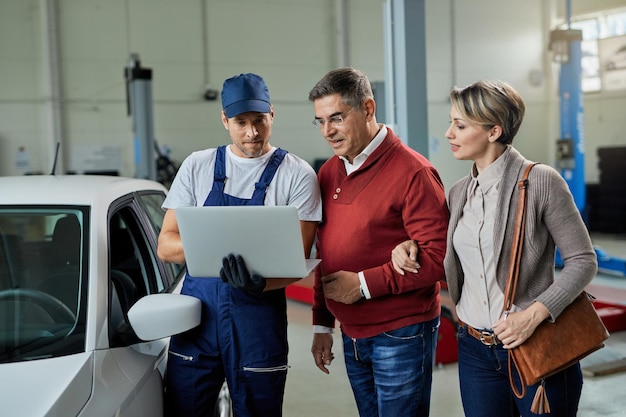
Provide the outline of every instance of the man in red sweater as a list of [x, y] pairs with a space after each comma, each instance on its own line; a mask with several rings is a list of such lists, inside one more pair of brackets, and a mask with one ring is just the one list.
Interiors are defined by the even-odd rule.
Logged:
[[[429, 412], [433, 361], [440, 312], [439, 281], [444, 279], [443, 260], [445, 253], [448, 213], [443, 184], [437, 172], [426, 158], [402, 143], [391, 129], [377, 122], [375, 116], [376, 105], [369, 80], [363, 72], [350, 68], [341, 68], [328, 72], [310, 91], [309, 100], [313, 102], [315, 117], [313, 122], [335, 153], [320, 169], [318, 175], [323, 199], [323, 218], [318, 230], [317, 256], [323, 260], [315, 276], [313, 315], [314, 334], [312, 352], [316, 365], [326, 374], [333, 357], [332, 349], [335, 320], [340, 321], [347, 372], [361, 417], [401, 416], [427, 416]], [[408, 239], [417, 241], [419, 270], [403, 275], [395, 271], [391, 262], [391, 251], [399, 243]]]

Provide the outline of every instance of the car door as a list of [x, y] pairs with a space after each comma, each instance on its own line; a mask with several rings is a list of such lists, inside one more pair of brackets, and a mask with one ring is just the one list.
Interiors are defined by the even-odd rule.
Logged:
[[115, 364], [124, 374], [128, 381], [127, 398], [115, 415], [122, 416], [162, 416], [163, 373], [165, 372], [168, 338], [147, 342], [138, 339], [128, 321], [127, 311], [138, 299], [146, 295], [169, 291], [176, 279], [175, 270], [161, 262], [156, 253], [157, 231], [161, 228], [163, 213], [159, 221], [157, 210], [149, 216], [143, 198], [153, 206], [158, 204], [161, 212], [160, 204], [166, 196], [162, 193], [134, 193], [131, 197], [119, 200], [112, 206], [109, 215], [109, 290], [110, 294], [109, 307], [109, 334], [110, 354]]

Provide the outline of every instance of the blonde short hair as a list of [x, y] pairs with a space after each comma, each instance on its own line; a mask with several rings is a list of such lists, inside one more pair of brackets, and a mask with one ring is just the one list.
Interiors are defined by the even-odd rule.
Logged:
[[517, 91], [507, 83], [496, 80], [481, 80], [462, 88], [456, 87], [451, 91], [450, 96], [451, 103], [461, 114], [464, 118], [471, 122], [483, 125], [487, 130], [498, 124], [502, 129], [502, 134], [497, 141], [504, 144], [511, 144], [521, 125], [525, 112], [525, 103]]

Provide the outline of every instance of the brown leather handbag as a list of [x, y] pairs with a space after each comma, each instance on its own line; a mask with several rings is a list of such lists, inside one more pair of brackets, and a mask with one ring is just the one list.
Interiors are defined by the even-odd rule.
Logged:
[[[520, 399], [526, 395], [526, 387], [541, 382], [533, 401], [530, 411], [536, 414], [550, 413], [550, 408], [545, 391], [545, 378], [564, 370], [586, 356], [604, 346], [604, 341], [609, 337], [609, 333], [597, 313], [592, 303], [593, 297], [583, 291], [553, 322], [545, 321], [537, 327], [531, 337], [518, 347], [509, 350], [508, 365], [510, 384], [515, 395]], [[536, 163], [532, 163], [525, 170], [522, 179], [518, 182], [519, 196], [516, 224], [507, 284], [505, 291], [504, 311], [507, 315], [513, 305], [519, 271], [524, 234], [526, 214], [526, 189], [528, 185], [528, 174]], [[520, 378], [520, 388], [517, 387], [513, 373], [515, 367]]]

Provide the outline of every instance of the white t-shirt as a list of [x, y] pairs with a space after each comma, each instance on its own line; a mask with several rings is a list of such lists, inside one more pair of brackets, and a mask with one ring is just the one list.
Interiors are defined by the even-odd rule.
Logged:
[[[265, 200], [266, 206], [289, 205], [294, 206], [298, 209], [300, 221], [320, 221], [322, 214], [320, 189], [315, 172], [308, 163], [295, 155], [287, 153], [267, 189]], [[163, 204], [163, 208], [170, 209], [186, 206], [203, 206], [213, 184], [215, 161], [217, 153], [216, 147], [205, 150], [194, 152], [184, 160], [179, 169]], [[251, 199], [255, 184], [260, 178], [269, 160], [277, 148], [273, 147], [270, 151], [258, 158], [243, 158], [235, 155], [227, 145], [225, 155], [225, 164], [226, 178], [224, 190], [225, 194], [244, 199]]]

